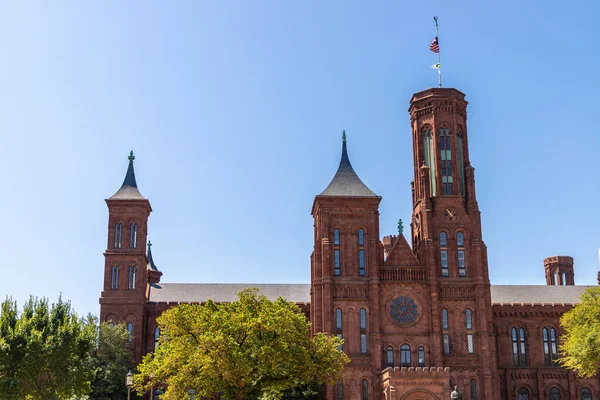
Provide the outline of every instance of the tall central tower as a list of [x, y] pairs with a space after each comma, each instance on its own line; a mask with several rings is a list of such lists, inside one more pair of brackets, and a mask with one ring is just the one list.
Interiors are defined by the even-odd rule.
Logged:
[[438, 339], [433, 341], [432, 357], [436, 365], [448, 366], [453, 370], [471, 371], [473, 379], [481, 383], [481, 392], [486, 399], [497, 398], [496, 357], [493, 336], [492, 312], [486, 247], [482, 239], [480, 213], [475, 194], [474, 171], [469, 161], [468, 138], [465, 95], [456, 89], [427, 89], [413, 95], [409, 108], [413, 140], [414, 175], [413, 188], [413, 211], [411, 227], [411, 237], [414, 251], [421, 265], [428, 269], [431, 296], [432, 336]]

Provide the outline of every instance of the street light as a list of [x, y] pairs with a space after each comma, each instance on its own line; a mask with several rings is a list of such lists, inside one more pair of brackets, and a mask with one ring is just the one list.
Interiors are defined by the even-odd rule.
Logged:
[[150, 398], [152, 400], [154, 400], [154, 392], [153, 385], [155, 376], [154, 372], [150, 372], [149, 376], [151, 381]]
[[128, 395], [127, 399], [130, 400], [131, 387], [133, 383], [133, 375], [131, 371], [129, 371], [126, 376], [126, 384], [128, 391]]

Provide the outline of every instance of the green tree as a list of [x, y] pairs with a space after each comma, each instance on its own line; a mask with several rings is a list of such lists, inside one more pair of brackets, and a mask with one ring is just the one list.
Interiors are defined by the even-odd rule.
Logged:
[[273, 303], [255, 289], [241, 292], [236, 302], [219, 304], [209, 301], [204, 305], [182, 305], [169, 309], [157, 319], [162, 333], [158, 349], [155, 354], [146, 355], [139, 367], [140, 373], [134, 376], [134, 386], [138, 392], [146, 392], [151, 385], [165, 389], [163, 400], [180, 400], [186, 398], [189, 390], [194, 389], [198, 398], [210, 397], [215, 393], [221, 393], [225, 399], [279, 399], [284, 391], [312, 383], [334, 382], [341, 378], [345, 364], [349, 362], [348, 357], [337, 348], [343, 342], [336, 337], [318, 334], [311, 338], [310, 324], [297, 305], [280, 298]]
[[95, 374], [91, 385], [92, 391], [88, 398], [91, 400], [119, 400], [127, 398], [127, 389], [125, 385], [125, 377], [128, 372], [134, 369], [134, 365], [130, 351], [127, 346], [128, 338], [129, 334], [125, 324], [114, 325], [107, 323], [101, 323], [98, 330], [96, 346], [93, 352], [91, 361]]
[[600, 365], [600, 287], [594, 287], [586, 290], [582, 296], [582, 301], [569, 311], [562, 316], [560, 322], [565, 332], [562, 336], [562, 342], [560, 348], [560, 357], [559, 361], [562, 366], [575, 371], [582, 377], [591, 377], [596, 374]]
[[90, 391], [90, 383], [93, 373], [89, 357], [93, 348], [96, 334], [94, 326], [84, 319], [77, 316], [72, 310], [69, 302], [64, 302], [60, 297], [57, 303], [50, 305], [47, 299], [32, 298], [24, 306], [22, 312], [18, 311], [17, 304], [9, 298], [4, 301], [0, 307], [0, 392], [4, 399], [19, 399], [44, 400], [61, 399], [84, 395]]

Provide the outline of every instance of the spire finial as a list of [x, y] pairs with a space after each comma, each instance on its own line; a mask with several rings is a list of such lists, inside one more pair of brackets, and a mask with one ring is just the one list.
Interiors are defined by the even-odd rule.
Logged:
[[132, 162], [136, 159], [135, 158], [133, 151], [130, 151], [130, 155], [128, 157], [129, 162], [132, 163], [134, 163]]
[[152, 252], [151, 251], [152, 244], [150, 240], [149, 240], [147, 245], [148, 247], [148, 252]]
[[345, 129], [343, 130], [342, 141], [345, 142], [346, 142], [346, 134]]
[[403, 231], [403, 224], [402, 219], [399, 219], [398, 224], [398, 234], [401, 235], [402, 235]]

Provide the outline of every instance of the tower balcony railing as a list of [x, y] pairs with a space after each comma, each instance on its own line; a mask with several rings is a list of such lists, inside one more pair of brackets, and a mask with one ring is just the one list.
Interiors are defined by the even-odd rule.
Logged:
[[423, 267], [380, 267], [379, 273], [379, 277], [380, 281], [395, 281], [418, 282], [427, 282], [428, 278], [427, 269]]

